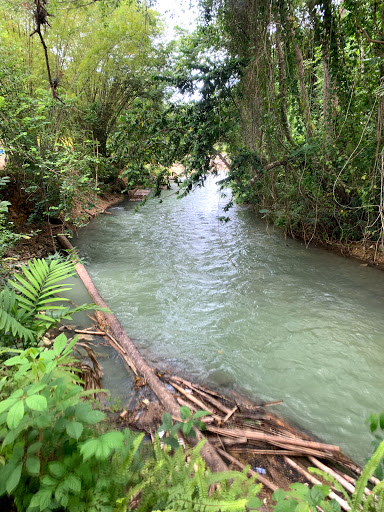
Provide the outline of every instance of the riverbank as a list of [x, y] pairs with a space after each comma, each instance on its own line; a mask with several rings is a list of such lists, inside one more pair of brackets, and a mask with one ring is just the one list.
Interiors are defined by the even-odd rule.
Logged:
[[[71, 223], [58, 220], [53, 221], [27, 226], [23, 223], [18, 223], [15, 214], [11, 207], [10, 212], [10, 217], [15, 224], [18, 231], [26, 235], [30, 238], [23, 238], [6, 252], [3, 262], [3, 266], [11, 271], [13, 267], [17, 267], [24, 264], [29, 260], [35, 258], [44, 258], [56, 253], [59, 249], [56, 238], [57, 234], [65, 232], [70, 233], [77, 233], [79, 228], [75, 225]], [[107, 209], [125, 200], [127, 196], [117, 192], [105, 194], [103, 197], [98, 196], [93, 201], [93, 206], [89, 208], [85, 208], [79, 205], [75, 209], [75, 217], [81, 219], [85, 225], [98, 215], [107, 214]]]
[[[57, 221], [55, 224], [48, 222], [42, 224], [29, 226], [15, 224], [20, 232], [27, 234], [30, 238], [21, 240], [5, 253], [5, 267], [10, 267], [20, 265], [33, 258], [44, 258], [58, 251], [56, 235], [62, 232], [70, 232], [77, 233], [79, 227], [70, 223]], [[365, 241], [353, 242], [323, 241], [315, 238], [309, 245], [313, 247], [321, 248], [339, 255], [359, 261], [362, 265], [384, 270], [384, 254], [380, 242]], [[141, 201], [148, 194], [148, 190], [135, 189], [122, 196], [121, 192], [111, 193], [94, 199], [94, 205], [89, 208], [76, 207], [76, 217], [81, 218], [84, 226], [88, 224], [91, 220], [99, 215], [108, 214], [108, 208], [118, 204], [128, 198], [132, 201]], [[11, 219], [15, 220], [13, 215]]]

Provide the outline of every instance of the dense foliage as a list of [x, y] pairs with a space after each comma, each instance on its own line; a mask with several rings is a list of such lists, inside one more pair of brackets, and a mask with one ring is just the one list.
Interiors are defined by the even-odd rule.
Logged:
[[163, 66], [165, 52], [159, 38], [161, 26], [157, 13], [140, 4], [126, 0], [117, 3], [106, 1], [84, 3], [73, 2], [0, 2], [0, 139], [7, 157], [6, 173], [10, 178], [6, 191], [14, 209], [18, 209], [18, 220], [22, 223], [58, 218], [62, 221], [84, 222], [78, 210], [93, 206], [96, 194], [125, 188], [121, 178], [122, 164], [120, 160], [112, 156], [108, 144], [119, 122], [121, 113], [127, 111], [137, 98], [161, 99], [162, 91], [151, 79]]
[[232, 87], [238, 105], [237, 126], [243, 140], [232, 140], [233, 173], [239, 197], [256, 203], [278, 226], [309, 241], [314, 237], [341, 241], [368, 239], [383, 242], [383, 104], [384, 5], [382, 1], [284, 0], [246, 0], [241, 2], [230, 0], [202, 0], [206, 26], [216, 25], [221, 30], [221, 43], [229, 54], [247, 61], [240, 80]]

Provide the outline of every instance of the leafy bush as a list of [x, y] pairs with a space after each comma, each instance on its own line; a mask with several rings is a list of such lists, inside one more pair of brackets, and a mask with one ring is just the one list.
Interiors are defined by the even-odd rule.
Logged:
[[98, 433], [95, 428], [105, 417], [104, 413], [92, 407], [91, 403], [83, 400], [89, 393], [84, 391], [68, 366], [71, 361], [70, 353], [76, 340], [68, 344], [65, 335], [61, 334], [55, 341], [52, 350], [41, 348], [32, 348], [22, 351], [5, 361], [4, 365], [8, 370], [2, 381], [3, 392], [8, 390], [7, 397], [0, 402], [0, 438], [2, 442], [2, 466], [0, 470], [0, 496], [7, 494], [13, 497], [18, 510], [36, 511], [57, 509], [85, 511], [111, 511], [117, 498], [124, 494], [124, 487], [129, 479], [136, 483], [135, 473], [124, 470], [131, 465], [143, 436], [134, 436], [130, 431]]
[[[105, 432], [101, 423], [105, 418], [104, 413], [83, 399], [90, 393], [84, 391], [68, 366], [71, 362], [70, 354], [76, 340], [68, 342], [62, 333], [55, 341], [51, 351], [37, 346], [23, 351], [11, 349], [16, 355], [2, 363], [6, 373], [1, 382], [0, 421], [1, 456], [0, 479], [0, 495], [13, 497], [17, 510], [31, 512], [58, 509], [72, 511], [98, 511], [127, 510], [128, 505], [140, 511], [155, 510], [206, 510], [236, 511], [245, 510], [246, 505], [259, 506], [260, 502], [254, 497], [260, 488], [253, 479], [249, 480], [245, 473], [231, 472], [212, 474], [206, 470], [200, 452], [203, 443], [185, 451], [180, 446], [172, 455], [169, 448], [162, 451], [158, 436], [152, 449], [144, 459], [143, 435], [132, 434], [129, 430]], [[215, 484], [220, 484], [213, 493], [208, 490]]]
[[[0, 200], [0, 258], [3, 257], [6, 250], [19, 240], [25, 236], [14, 232], [12, 223], [8, 221], [8, 209], [11, 204], [9, 201]], [[6, 177], [0, 177], [0, 189], [6, 186], [9, 181], [9, 177], [5, 176]]]

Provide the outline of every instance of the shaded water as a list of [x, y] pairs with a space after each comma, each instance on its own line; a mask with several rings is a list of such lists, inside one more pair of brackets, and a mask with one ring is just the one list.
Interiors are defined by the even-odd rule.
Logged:
[[[204, 188], [179, 201], [171, 192], [164, 192], [162, 204], [151, 200], [134, 215], [136, 204], [127, 202], [110, 210], [114, 214], [99, 217], [83, 230], [74, 242], [79, 248], [90, 274], [101, 293], [144, 355], [153, 361], [167, 361], [168, 365], [210, 384], [233, 387], [255, 399], [284, 400], [284, 404], [273, 408], [275, 412], [293, 420], [327, 442], [337, 443], [348, 453], [360, 461], [369, 454], [371, 437], [364, 422], [369, 413], [383, 410], [384, 366], [383, 331], [384, 273], [316, 248], [307, 249], [299, 242], [284, 239], [281, 233], [268, 231], [264, 222], [246, 207], [234, 207], [229, 213], [231, 221], [226, 224], [218, 223], [217, 216], [226, 215], [222, 208], [228, 199], [221, 198], [211, 177]], [[125, 375], [114, 375], [114, 386], [125, 388]]]

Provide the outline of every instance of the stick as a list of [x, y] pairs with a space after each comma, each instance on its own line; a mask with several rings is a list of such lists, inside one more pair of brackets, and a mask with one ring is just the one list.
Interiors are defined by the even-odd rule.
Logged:
[[180, 377], [176, 376], [171, 376], [170, 378], [171, 380], [175, 380], [184, 384], [188, 387], [193, 388], [197, 388], [202, 391], [209, 394], [217, 397], [222, 399], [226, 401], [230, 401], [228, 398], [221, 395], [212, 390], [209, 389], [197, 384], [194, 384]]
[[106, 334], [105, 332], [101, 331], [94, 331], [82, 330], [76, 329], [73, 331], [77, 334], [87, 334], [97, 336], [105, 336]]
[[225, 429], [211, 426], [207, 429], [213, 433], [225, 435], [228, 437], [246, 437], [253, 440], [264, 441], [268, 443], [275, 444], [276, 442], [284, 445], [289, 444], [289, 445], [300, 446], [321, 450], [335, 452], [340, 452], [340, 448], [338, 446], [325, 444], [317, 442], [302, 440], [303, 439], [287, 438], [287, 439], [279, 436], [275, 436], [256, 431], [239, 429]]
[[213, 415], [215, 414], [213, 410], [208, 407], [208, 406], [198, 399], [191, 394], [188, 393], [182, 388], [176, 384], [173, 384], [173, 387], [182, 394], [189, 400], [195, 404], [203, 410], [205, 410]]
[[[313, 476], [298, 464], [288, 457], [286, 455], [284, 458], [286, 462], [294, 468], [306, 478], [310, 483], [317, 485], [322, 485], [322, 482]], [[332, 491], [328, 495], [331, 499], [335, 499], [344, 510], [347, 511], [351, 510], [347, 502]]]
[[212, 405], [225, 414], [228, 414], [231, 410], [231, 409], [227, 407], [216, 399], [192, 384], [191, 389], [197, 393], [202, 396]]
[[[248, 473], [253, 476], [257, 476], [257, 479], [267, 487], [274, 492], [279, 488], [275, 484], [265, 477], [261, 475], [250, 469]], [[231, 462], [238, 467], [242, 469], [244, 469], [245, 465], [244, 465], [234, 457], [229, 454], [223, 450], [219, 448], [216, 449], [218, 450], [219, 454], [226, 458]]]
[[238, 409], [237, 405], [231, 410], [230, 410], [223, 420], [223, 423], [225, 423]]
[[139, 376], [138, 371], [135, 364], [134, 363], [131, 358], [120, 344], [111, 334], [106, 331], [106, 335], [109, 340], [110, 345], [118, 351], [128, 366], [130, 367], [137, 377]]
[[[186, 406], [191, 409], [192, 412], [196, 412], [197, 410], [197, 408], [193, 406], [179, 397], [176, 397], [177, 402], [182, 406]], [[200, 418], [200, 422], [201, 421], [204, 423], [211, 423], [216, 420], [217, 422], [217, 417], [220, 421], [221, 419], [221, 418], [217, 416], [208, 416], [206, 417]]]
[[[355, 479], [341, 471], [340, 469], [336, 469], [338, 470], [336, 471], [340, 476], [346, 480], [351, 484], [352, 484], [354, 487], [356, 483], [356, 479]], [[364, 491], [366, 495], [368, 495], [372, 494], [372, 491], [368, 488], [366, 486]]]
[[[213, 444], [219, 443], [228, 446], [233, 446], [239, 444], [247, 444], [247, 438], [231, 439], [232, 438], [219, 437], [218, 435], [218, 440], [212, 440]], [[247, 451], [248, 453], [248, 447], [243, 447], [240, 449]]]
[[[282, 450], [284, 449], [279, 450], [269, 449], [271, 450], [253, 449], [248, 447], [237, 447], [235, 446], [231, 448], [231, 451], [239, 452], [243, 452], [248, 454], [263, 455], [267, 455], [275, 456], [273, 455], [292, 456], [296, 457], [301, 456], [306, 456], [307, 454], [303, 452], [296, 451]], [[227, 444], [229, 443], [224, 443]]]
[[288, 444], [283, 443], [279, 443], [275, 442], [277, 443], [273, 443], [274, 445], [287, 450], [296, 451], [297, 454], [302, 453], [306, 455], [310, 455], [322, 458], [332, 458], [332, 454], [327, 454], [326, 452], [312, 449], [310, 448]]
[[[361, 475], [362, 471], [362, 469], [356, 465], [350, 462], [348, 462], [347, 465], [351, 470], [360, 475]], [[380, 480], [377, 478], [373, 476], [372, 475], [369, 479], [369, 480], [372, 484], [377, 485], [380, 483]]]

